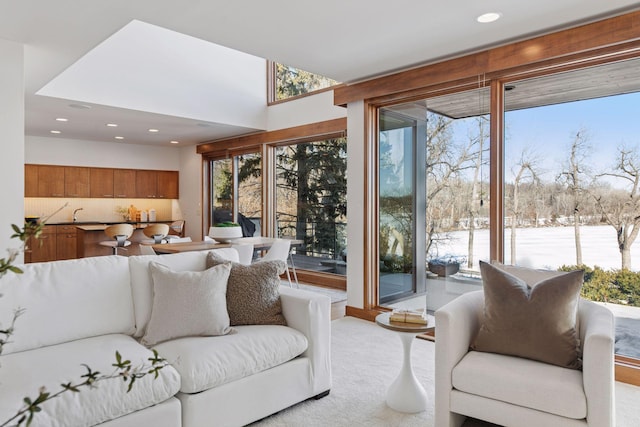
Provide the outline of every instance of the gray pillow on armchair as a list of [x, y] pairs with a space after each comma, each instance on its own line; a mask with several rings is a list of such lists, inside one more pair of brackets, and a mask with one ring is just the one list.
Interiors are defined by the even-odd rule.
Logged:
[[479, 351], [490, 352], [522, 357], [560, 366], [577, 369], [581, 367], [579, 336], [577, 330], [577, 311], [580, 293], [583, 282], [584, 270], [578, 270], [566, 273], [555, 274], [529, 286], [526, 281], [500, 268], [480, 261], [485, 299], [484, 316], [483, 322], [471, 349]]

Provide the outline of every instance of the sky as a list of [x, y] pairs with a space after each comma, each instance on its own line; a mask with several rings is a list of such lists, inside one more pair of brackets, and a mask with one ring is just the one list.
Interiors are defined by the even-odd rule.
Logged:
[[[615, 160], [618, 145], [625, 144], [640, 151], [640, 93], [628, 94], [508, 112], [505, 116], [506, 142], [505, 159], [507, 165], [514, 163], [525, 147], [544, 158], [544, 168], [557, 171], [562, 162], [568, 159], [570, 145], [577, 131], [586, 130], [591, 151], [590, 165], [595, 170], [610, 169]], [[549, 172], [544, 179], [551, 180], [555, 173]]]

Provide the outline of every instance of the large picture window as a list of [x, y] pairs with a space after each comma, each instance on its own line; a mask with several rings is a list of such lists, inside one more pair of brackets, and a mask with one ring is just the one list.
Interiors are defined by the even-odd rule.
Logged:
[[346, 273], [346, 138], [335, 138], [325, 140], [277, 147], [275, 156], [276, 184], [276, 214], [277, 232], [280, 237], [291, 237], [304, 243], [295, 248], [294, 260], [297, 267], [342, 275]]

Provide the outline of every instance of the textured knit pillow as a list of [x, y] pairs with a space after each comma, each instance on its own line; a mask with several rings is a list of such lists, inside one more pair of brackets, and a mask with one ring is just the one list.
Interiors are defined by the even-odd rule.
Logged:
[[[286, 270], [286, 264], [282, 261], [266, 261], [254, 263], [250, 265], [244, 265], [233, 262], [227, 288], [227, 309], [229, 314], [231, 326], [240, 325], [261, 325], [265, 324], [286, 325], [286, 321], [282, 312], [279, 289], [280, 285], [280, 275]], [[207, 267], [217, 266], [228, 261], [211, 251], [207, 257]]]
[[551, 277], [529, 286], [525, 281], [495, 266], [480, 261], [485, 300], [483, 323], [472, 347], [476, 351], [491, 352], [522, 357], [569, 368], [580, 368], [579, 339], [576, 327], [578, 302], [583, 281], [584, 271], [578, 270]]
[[226, 295], [227, 283], [231, 270], [231, 266], [228, 262], [204, 271], [173, 271], [161, 264], [151, 261], [149, 267], [153, 281], [153, 301], [150, 319], [144, 335], [141, 340], [144, 345], [151, 346], [167, 340], [188, 336], [212, 336], [225, 335], [230, 331], [229, 318], [226, 307]]

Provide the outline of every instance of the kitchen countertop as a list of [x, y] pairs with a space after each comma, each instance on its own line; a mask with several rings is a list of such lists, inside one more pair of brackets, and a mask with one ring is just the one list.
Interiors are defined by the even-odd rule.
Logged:
[[175, 220], [155, 220], [157, 221], [135, 222], [129, 222], [131, 221], [126, 222], [120, 221], [116, 222], [94, 221], [88, 221], [66, 222], [47, 222], [46, 225], [74, 225], [78, 226], [99, 225], [111, 225], [124, 223], [128, 223], [138, 227], [145, 224], [166, 223], [170, 223]]

